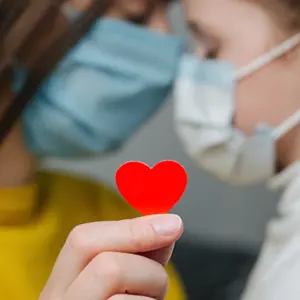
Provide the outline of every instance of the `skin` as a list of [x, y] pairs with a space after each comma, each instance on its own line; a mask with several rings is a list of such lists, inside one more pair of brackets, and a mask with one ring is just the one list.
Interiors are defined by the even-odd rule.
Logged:
[[[45, 288], [38, 300], [51, 300], [55, 299], [68, 300], [75, 300], [79, 299], [92, 300], [164, 300], [168, 285], [168, 276], [163, 266], [168, 262], [173, 250], [174, 244], [179, 238], [183, 231], [183, 225], [179, 216], [169, 215], [146, 217], [116, 222], [101, 222], [81, 225], [75, 228], [69, 236], [54, 267], [53, 271]], [[21, 133], [20, 124], [16, 124], [0, 148], [0, 187], [14, 187], [30, 183], [33, 179], [37, 170], [37, 160], [27, 150]], [[50, 40], [56, 36], [60, 29], [67, 25], [66, 21], [62, 15], [52, 21], [52, 26], [48, 26], [46, 21], [44, 28], [39, 28], [35, 35], [24, 47], [19, 55], [19, 60], [23, 66], [31, 66], [38, 52], [46, 48]], [[148, 1], [125, 0], [119, 0], [109, 12], [109, 16], [126, 19], [145, 14], [148, 9]], [[162, 32], [168, 32], [166, 17], [166, 4], [158, 0], [153, 2], [152, 11], [145, 25], [151, 29]], [[12, 75], [10, 69], [1, 81], [0, 96], [0, 118], [12, 97]], [[74, 1], [73, 6], [85, 4], [79, 8], [84, 9], [88, 6], [89, 1]]]
[[[278, 26], [279, 22], [264, 8], [253, 1], [221, 0], [183, 0], [183, 5], [185, 9], [190, 28], [195, 40], [195, 51], [200, 58], [210, 56], [230, 62], [237, 68], [247, 65], [259, 56], [266, 53], [273, 47], [279, 44], [297, 32], [287, 32]], [[300, 47], [296, 47], [286, 55], [272, 62], [255, 73], [240, 80], [237, 85], [236, 98], [236, 113], [234, 117], [234, 122], [236, 126], [248, 135], [252, 135], [256, 124], [263, 123], [275, 126], [279, 125], [300, 108], [300, 87], [298, 79], [300, 75]], [[298, 126], [277, 142], [278, 162], [282, 169], [300, 158], [300, 131]]]

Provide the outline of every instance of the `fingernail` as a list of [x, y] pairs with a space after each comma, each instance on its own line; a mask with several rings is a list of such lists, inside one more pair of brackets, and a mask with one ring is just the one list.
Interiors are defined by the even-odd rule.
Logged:
[[165, 215], [157, 216], [153, 219], [152, 224], [154, 229], [158, 234], [167, 235], [172, 235], [176, 233], [180, 228], [182, 224], [182, 221], [180, 217], [176, 215], [172, 215], [168, 214], [169, 215]]

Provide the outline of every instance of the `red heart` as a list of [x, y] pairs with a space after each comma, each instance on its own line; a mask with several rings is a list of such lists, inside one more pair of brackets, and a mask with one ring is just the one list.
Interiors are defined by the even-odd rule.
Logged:
[[138, 211], [144, 215], [166, 213], [172, 209], [174, 205], [178, 202], [185, 190], [187, 185], [187, 175], [185, 169], [178, 163], [174, 161], [161, 161], [152, 168], [145, 164], [140, 162], [128, 162], [124, 164], [117, 170], [115, 179], [118, 189], [127, 202]]

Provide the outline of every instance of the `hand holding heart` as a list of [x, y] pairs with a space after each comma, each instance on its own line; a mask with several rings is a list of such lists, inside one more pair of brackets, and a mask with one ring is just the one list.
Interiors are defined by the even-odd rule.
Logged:
[[[49, 280], [38, 300], [60, 299], [65, 300], [79, 300], [83, 299], [98, 300], [136, 300], [140, 299], [151, 300], [164, 300], [167, 291], [168, 279], [167, 273], [163, 267], [169, 260], [172, 253], [174, 244], [180, 237], [183, 231], [183, 225], [181, 220], [177, 215], [162, 214], [142, 217], [130, 220], [107, 222], [98, 222], [80, 225], [71, 232], [56, 262]], [[182, 166], [172, 161], [159, 162], [153, 169], [142, 163], [130, 162], [125, 164], [117, 171], [116, 180], [121, 193], [129, 203], [142, 213], [149, 214], [166, 213], [174, 206], [184, 192], [187, 182], [187, 176]]]

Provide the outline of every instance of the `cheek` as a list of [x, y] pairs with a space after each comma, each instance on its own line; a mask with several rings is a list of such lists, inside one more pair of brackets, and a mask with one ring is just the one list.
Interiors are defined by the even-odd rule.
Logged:
[[262, 70], [244, 79], [237, 83], [236, 98], [236, 110], [234, 120], [235, 126], [247, 134], [252, 134], [257, 124], [262, 123], [274, 126], [278, 125], [299, 108], [299, 101], [297, 100], [300, 90], [299, 85], [295, 82], [296, 75], [287, 72], [285, 68], [270, 65]]

